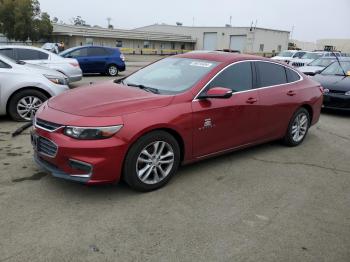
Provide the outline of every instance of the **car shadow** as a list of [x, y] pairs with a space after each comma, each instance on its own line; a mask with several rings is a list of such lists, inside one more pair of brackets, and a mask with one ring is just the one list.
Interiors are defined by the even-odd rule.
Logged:
[[348, 111], [332, 109], [327, 109], [323, 108], [322, 110], [322, 114], [326, 114], [326, 115], [342, 117], [346, 118], [350, 117], [350, 110]]

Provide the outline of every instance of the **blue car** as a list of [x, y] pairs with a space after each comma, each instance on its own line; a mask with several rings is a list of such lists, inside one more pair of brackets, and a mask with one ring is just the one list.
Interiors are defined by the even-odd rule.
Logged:
[[84, 73], [98, 73], [107, 74], [111, 76], [117, 76], [119, 72], [125, 71], [125, 58], [118, 48], [113, 48], [97, 46], [81, 46], [68, 49], [60, 53], [59, 55], [66, 58], [74, 58], [78, 60], [80, 67]]

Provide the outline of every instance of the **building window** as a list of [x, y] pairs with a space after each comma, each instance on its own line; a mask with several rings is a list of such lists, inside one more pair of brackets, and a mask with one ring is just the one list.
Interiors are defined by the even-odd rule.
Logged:
[[174, 50], [175, 50], [175, 43], [171, 43], [171, 49]]
[[149, 48], [150, 46], [150, 42], [148, 41], [144, 41], [143, 49], [144, 48]]
[[94, 44], [93, 39], [94, 38], [86, 38], [86, 45], [93, 45]]
[[181, 44], [181, 50], [185, 50], [185, 44]]
[[262, 52], [264, 51], [264, 44], [260, 44], [260, 46], [259, 51]]
[[123, 46], [123, 42], [121, 40], [117, 40], [116, 43], [116, 47], [122, 47]]

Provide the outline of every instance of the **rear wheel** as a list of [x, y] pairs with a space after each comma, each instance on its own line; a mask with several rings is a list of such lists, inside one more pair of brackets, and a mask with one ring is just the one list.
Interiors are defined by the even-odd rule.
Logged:
[[19, 121], [31, 121], [39, 107], [49, 98], [40, 91], [32, 89], [27, 89], [22, 91], [21, 91], [14, 95], [9, 102], [8, 112], [12, 119]]
[[284, 143], [289, 146], [297, 146], [303, 142], [308, 132], [310, 125], [311, 121], [310, 120], [310, 115], [308, 111], [304, 108], [299, 108], [294, 114], [289, 124], [288, 130], [284, 138]]
[[136, 190], [145, 192], [155, 190], [164, 186], [176, 172], [180, 161], [180, 148], [175, 138], [167, 132], [161, 131], [155, 131], [140, 138], [130, 149], [125, 160], [123, 174], [124, 179], [129, 186]]
[[118, 69], [119, 68], [115, 65], [110, 65], [107, 70], [107, 74], [110, 76], [117, 76], [119, 72]]

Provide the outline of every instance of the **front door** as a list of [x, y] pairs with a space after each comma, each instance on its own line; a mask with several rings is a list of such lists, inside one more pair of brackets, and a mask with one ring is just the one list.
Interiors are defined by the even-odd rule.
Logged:
[[226, 68], [209, 83], [202, 93], [204, 93], [211, 88], [216, 87], [225, 87], [233, 90], [233, 97], [226, 99], [196, 99], [192, 102], [193, 116], [193, 151], [195, 157], [200, 157], [227, 150], [247, 144], [255, 141], [258, 133], [257, 129], [259, 125], [259, 105], [258, 92], [252, 88], [255, 84], [252, 63], [248, 62], [241, 62], [232, 65]]

